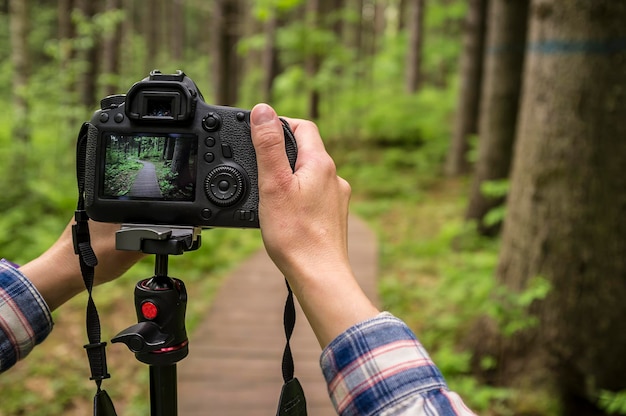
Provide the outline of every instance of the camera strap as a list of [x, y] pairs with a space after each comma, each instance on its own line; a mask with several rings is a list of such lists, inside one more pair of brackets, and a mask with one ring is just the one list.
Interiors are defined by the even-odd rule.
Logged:
[[[85, 345], [91, 371], [90, 379], [96, 381], [97, 391], [94, 397], [94, 416], [118, 416], [108, 393], [101, 388], [102, 380], [110, 377], [107, 368], [105, 347], [107, 342], [101, 342], [101, 329], [99, 317], [92, 295], [97, 258], [91, 245], [88, 222], [89, 218], [85, 210], [85, 170], [87, 135], [89, 124], [84, 122], [77, 137], [77, 148], [76, 167], [78, 190], [78, 201], [75, 213], [75, 223], [72, 228], [74, 247], [75, 252], [78, 256], [84, 283], [88, 293], [88, 298], [86, 310], [86, 329], [89, 343]], [[290, 340], [295, 326], [296, 316], [294, 297], [289, 283], [285, 280], [288, 292], [285, 304], [283, 321], [286, 339], [286, 345], [283, 353], [282, 364], [283, 383], [276, 416], [307, 416], [306, 401], [303, 389], [298, 379], [294, 377], [295, 368], [290, 345]]]
[[85, 210], [84, 190], [85, 186], [85, 160], [87, 139], [88, 123], [83, 123], [77, 138], [77, 163], [76, 168], [78, 188], [78, 201], [75, 216], [76, 223], [72, 225], [74, 251], [78, 256], [84, 283], [88, 293], [88, 298], [86, 310], [86, 328], [89, 343], [84, 346], [86, 350], [91, 370], [91, 375], [90, 379], [96, 381], [97, 391], [94, 397], [94, 416], [117, 416], [112, 402], [107, 392], [101, 389], [102, 380], [110, 377], [107, 368], [105, 347], [107, 342], [101, 342], [101, 329], [99, 317], [92, 295], [97, 258], [91, 245], [88, 222], [89, 218]]
[[285, 304], [283, 321], [286, 338], [286, 344], [283, 355], [282, 364], [282, 372], [284, 383], [282, 388], [277, 412], [277, 416], [307, 416], [306, 401], [304, 392], [298, 379], [294, 377], [295, 368], [290, 345], [290, 339], [292, 335], [296, 320], [296, 316], [293, 292], [290, 287], [289, 283], [285, 280], [288, 291], [287, 299]]

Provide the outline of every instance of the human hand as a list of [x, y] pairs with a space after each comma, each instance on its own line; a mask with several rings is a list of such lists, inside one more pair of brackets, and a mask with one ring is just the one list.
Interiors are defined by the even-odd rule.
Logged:
[[[74, 221], [72, 218], [56, 242], [40, 256], [21, 267], [20, 271], [32, 282], [44, 298], [49, 307], [53, 310], [72, 297], [85, 289], [77, 255], [75, 255], [71, 228]], [[120, 276], [145, 255], [141, 253], [115, 250], [115, 232], [121, 228], [119, 224], [102, 223], [93, 221], [89, 221], [91, 244], [98, 259], [98, 265], [95, 269], [94, 283], [99, 284], [110, 281]]]
[[260, 225], [264, 243], [269, 255], [288, 280], [306, 315], [322, 347], [350, 326], [369, 318], [376, 316], [379, 312], [367, 298], [357, 283], [348, 259], [347, 227], [349, 202], [351, 191], [349, 184], [337, 175], [334, 162], [325, 149], [316, 125], [308, 120], [287, 119], [296, 139], [299, 152], [293, 172], [286, 155], [282, 125], [274, 110], [266, 104], [259, 104], [253, 108], [250, 116], [252, 141], [255, 148], [258, 168]]
[[251, 115], [251, 129], [257, 157], [260, 195], [259, 212], [262, 234], [268, 253], [287, 278], [299, 276], [303, 271], [327, 264], [330, 268], [344, 267], [348, 264], [347, 239], [347, 227], [348, 209], [351, 190], [349, 184], [337, 175], [334, 162], [326, 151], [316, 125], [307, 120], [287, 119], [297, 141], [298, 155], [293, 173], [286, 156], [282, 125], [272, 108], [262, 104], [253, 109]]

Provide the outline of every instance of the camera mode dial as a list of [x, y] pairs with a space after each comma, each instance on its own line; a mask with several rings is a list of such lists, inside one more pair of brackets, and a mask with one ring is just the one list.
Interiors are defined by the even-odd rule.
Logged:
[[244, 193], [244, 179], [242, 173], [237, 169], [231, 166], [223, 165], [215, 168], [208, 174], [205, 180], [205, 193], [211, 202], [218, 206], [224, 207], [233, 205], [240, 200]]

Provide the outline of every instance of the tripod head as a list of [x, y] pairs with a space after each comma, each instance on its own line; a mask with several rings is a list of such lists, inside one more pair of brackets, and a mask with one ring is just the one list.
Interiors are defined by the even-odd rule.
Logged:
[[122, 331], [111, 340], [113, 343], [122, 342], [133, 352], [139, 361], [152, 365], [171, 365], [181, 360], [188, 355], [188, 343], [185, 325], [185, 317], [187, 301], [187, 292], [183, 281], [168, 276], [168, 255], [176, 255], [199, 248], [200, 244], [200, 227], [190, 227], [138, 225], [123, 225], [116, 235], [116, 248], [120, 250], [140, 251], [149, 254], [155, 254], [155, 275], [150, 278], [139, 281], [135, 287], [135, 306], [138, 323]]
[[187, 251], [197, 250], [201, 244], [201, 227], [196, 227], [128, 224], [123, 224], [121, 228], [116, 234], [116, 249], [130, 251], [140, 251], [147, 254], [164, 255], [179, 255]]

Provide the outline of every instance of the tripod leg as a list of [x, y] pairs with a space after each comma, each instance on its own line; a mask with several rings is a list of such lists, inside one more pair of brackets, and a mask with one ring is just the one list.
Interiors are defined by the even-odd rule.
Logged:
[[169, 365], [153, 365], [149, 366], [150, 372], [150, 390], [151, 416], [177, 416], [177, 380], [176, 363]]

